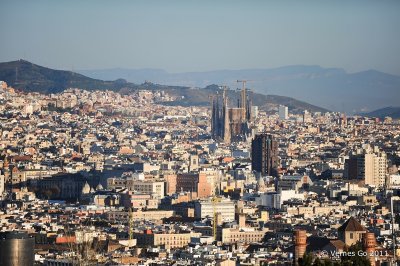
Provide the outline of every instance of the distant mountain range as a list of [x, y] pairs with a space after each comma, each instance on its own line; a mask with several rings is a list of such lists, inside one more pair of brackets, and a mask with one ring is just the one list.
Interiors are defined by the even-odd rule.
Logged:
[[376, 117], [380, 118], [391, 117], [397, 119], [399, 119], [400, 117], [400, 107], [386, 107], [370, 112], [366, 113], [362, 113], [362, 115], [370, 117]]
[[[150, 82], [145, 82], [141, 84], [132, 83], [120, 78], [110, 81], [106, 81], [99, 79], [86, 77], [85, 75], [63, 70], [56, 70], [40, 66], [24, 60], [0, 63], [0, 80], [6, 81], [11, 86], [20, 90], [29, 92], [56, 93], [68, 88], [78, 88], [90, 90], [103, 90], [107, 89], [127, 94], [138, 89], [163, 90], [176, 97], [177, 101], [164, 103], [164, 104], [189, 106], [198, 105], [210, 105], [209, 96], [221, 91], [217, 85], [211, 85], [204, 88], [193, 88], [189, 86], [168, 85], [161, 85]], [[290, 112], [297, 113], [307, 110], [314, 112], [326, 112], [328, 110], [293, 98], [275, 95], [266, 95], [258, 93], [253, 93], [253, 104], [265, 110], [275, 110], [279, 104], [285, 105], [289, 107]], [[234, 99], [239, 97], [238, 91], [229, 89], [228, 94], [232, 100], [232, 104], [235, 104]]]
[[176, 85], [194, 87], [204, 87], [210, 84], [223, 84], [233, 88], [241, 87], [235, 80], [249, 79], [248, 87], [259, 93], [266, 94], [272, 94], [293, 97], [300, 100], [335, 111], [347, 112], [351, 114], [370, 111], [388, 106], [400, 106], [400, 77], [373, 70], [354, 73], [348, 73], [338, 68], [323, 68], [319, 66], [310, 66], [298, 65], [268, 69], [221, 70], [204, 72], [170, 73], [159, 69], [140, 69], [136, 70], [128, 69], [80, 70], [79, 73], [95, 78], [110, 80], [123, 78], [131, 82], [141, 83], [147, 80], [156, 83], [170, 85]]

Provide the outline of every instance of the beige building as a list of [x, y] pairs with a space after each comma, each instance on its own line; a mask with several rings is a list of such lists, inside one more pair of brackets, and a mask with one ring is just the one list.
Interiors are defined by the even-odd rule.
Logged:
[[33, 169], [19, 169], [15, 166], [12, 171], [12, 180], [13, 184], [17, 184], [20, 183], [25, 182], [32, 179], [40, 179], [43, 177], [47, 177], [51, 175], [51, 172], [47, 170]]
[[198, 155], [190, 155], [189, 160], [189, 171], [197, 171], [199, 168], [199, 159]]
[[158, 207], [159, 199], [151, 197], [153, 196], [149, 194], [135, 194], [135, 193], [131, 191], [127, 191], [127, 193], [122, 194], [121, 197], [121, 201], [122, 205], [126, 208], [145, 209], [157, 209]]
[[264, 228], [261, 230], [259, 230], [251, 228], [222, 228], [221, 235], [221, 240], [224, 244], [228, 244], [240, 242], [244, 243], [261, 242], [263, 239], [268, 229]]
[[202, 235], [199, 233], [188, 232], [186, 233], [154, 233], [150, 230], [146, 230], [141, 233], [134, 233], [133, 237], [137, 240], [137, 245], [145, 247], [148, 246], [156, 247], [159, 246], [164, 246], [166, 249], [186, 247], [190, 242], [192, 237], [199, 237]]
[[376, 195], [362, 195], [357, 198], [357, 204], [360, 205], [375, 206], [379, 204], [379, 202], [376, 197]]
[[21, 184], [27, 181], [26, 178], [26, 176], [24, 172], [19, 170], [17, 167], [14, 167], [12, 170], [12, 176], [11, 180], [12, 184]]
[[[168, 218], [174, 216], [174, 211], [172, 210], [153, 210], [149, 211], [135, 211], [131, 213], [133, 221], [148, 220], [161, 220], [164, 218]], [[130, 212], [124, 211], [112, 211], [107, 213], [107, 219], [111, 221], [128, 221], [129, 213]]]
[[216, 261], [216, 266], [236, 266], [236, 261], [231, 259], [224, 259], [226, 260]]
[[199, 171], [200, 175], [205, 175], [206, 177], [207, 183], [211, 185], [211, 193], [214, 195], [216, 193], [216, 189], [219, 183], [220, 177], [220, 175], [219, 170], [214, 169], [210, 168], [203, 168], [200, 172]]
[[329, 206], [306, 206], [288, 207], [287, 209], [287, 213], [291, 215], [304, 215], [304, 217], [319, 216], [329, 215], [330, 213], [338, 211], [348, 211], [349, 207], [350, 206], [342, 205], [333, 205]]
[[365, 228], [353, 217], [350, 217], [343, 225], [338, 228], [338, 233], [339, 239], [343, 241], [347, 246], [349, 246], [353, 245], [362, 240], [363, 234], [367, 232]]
[[144, 194], [149, 194], [157, 197], [161, 199], [164, 198], [164, 184], [166, 184], [162, 181], [142, 180], [136, 180], [128, 179], [126, 183], [127, 188], [131, 191], [135, 191]]
[[365, 154], [365, 173], [364, 171], [365, 179], [365, 184], [368, 185], [373, 185], [377, 187], [383, 187], [385, 184], [385, 182], [387, 174], [387, 158], [386, 153], [381, 152], [383, 153], [369, 153]]

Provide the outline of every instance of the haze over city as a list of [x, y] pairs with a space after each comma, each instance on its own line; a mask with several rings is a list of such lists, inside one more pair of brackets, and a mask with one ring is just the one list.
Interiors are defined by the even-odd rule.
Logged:
[[10, 61], [22, 58], [51, 68], [71, 70], [117, 68], [157, 68], [172, 72], [206, 71], [223, 69], [272, 68], [290, 65], [317, 65], [342, 68], [349, 72], [355, 72], [373, 69], [400, 76], [400, 35], [398, 31], [400, 3], [394, 0], [384, 1], [237, 1], [103, 1], [10, 1], [1, 1], [0, 33], [2, 37], [0, 61]]
[[400, 1], [288, 1], [208, 1], [59, 0], [11, 1], [0, 1], [0, 266], [96, 266], [100, 265], [181, 266], [396, 266], [400, 263], [400, 134]]

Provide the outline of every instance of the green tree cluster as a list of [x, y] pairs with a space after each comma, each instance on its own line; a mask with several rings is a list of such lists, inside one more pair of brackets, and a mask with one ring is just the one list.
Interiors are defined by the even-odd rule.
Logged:
[[298, 263], [299, 266], [371, 266], [370, 262], [367, 257], [358, 255], [362, 249], [361, 242], [350, 247], [345, 250], [346, 254], [350, 254], [351, 253], [356, 255], [352, 256], [342, 256], [340, 261], [332, 261], [328, 259], [324, 259], [322, 260], [318, 258], [314, 258], [311, 254], [307, 253], [301, 258], [299, 258]]

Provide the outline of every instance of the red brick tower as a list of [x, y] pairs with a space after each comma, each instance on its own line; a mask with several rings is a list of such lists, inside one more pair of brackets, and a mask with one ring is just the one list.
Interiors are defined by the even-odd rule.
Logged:
[[304, 230], [295, 230], [294, 233], [294, 237], [295, 249], [294, 258], [295, 260], [294, 265], [297, 266], [298, 264], [298, 259], [301, 258], [302, 258], [306, 251], [307, 243], [306, 244], [307, 238], [306, 231]]
[[373, 233], [368, 232], [363, 235], [363, 247], [365, 252], [367, 252], [367, 257], [369, 260], [371, 264], [371, 266], [375, 266], [376, 265], [375, 261], [375, 257], [377, 256], [374, 255], [376, 248], [376, 239], [374, 233]]

